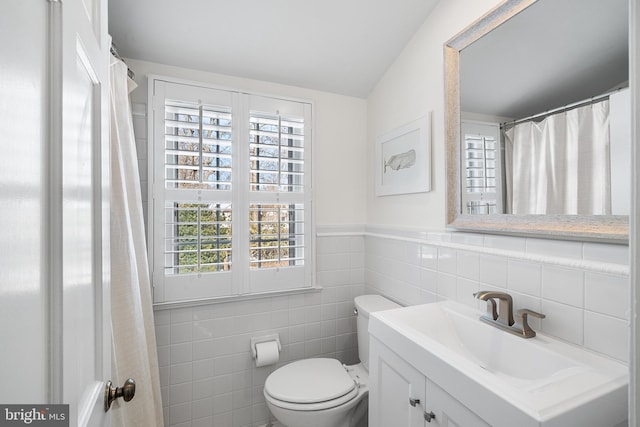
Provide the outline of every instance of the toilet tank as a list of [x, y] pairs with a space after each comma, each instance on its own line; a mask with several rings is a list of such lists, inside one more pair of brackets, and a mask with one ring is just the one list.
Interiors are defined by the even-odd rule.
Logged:
[[402, 307], [401, 306], [380, 295], [361, 295], [354, 299], [357, 315], [357, 327], [358, 353], [359, 359], [362, 363], [368, 372], [369, 367], [369, 335], [368, 331], [369, 317], [370, 313], [385, 310]]

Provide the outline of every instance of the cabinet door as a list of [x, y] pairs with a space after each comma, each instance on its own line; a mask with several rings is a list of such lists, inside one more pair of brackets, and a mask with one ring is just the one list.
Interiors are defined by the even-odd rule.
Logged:
[[[424, 402], [425, 378], [422, 374], [374, 338], [372, 337], [370, 351], [370, 381], [369, 416], [370, 427], [423, 427], [424, 423], [422, 402]], [[413, 399], [413, 407], [409, 399]]]
[[479, 417], [437, 385], [428, 379], [426, 381], [426, 394], [425, 413], [434, 413], [435, 417], [430, 422], [424, 425], [432, 426], [430, 425], [445, 427], [491, 427]]

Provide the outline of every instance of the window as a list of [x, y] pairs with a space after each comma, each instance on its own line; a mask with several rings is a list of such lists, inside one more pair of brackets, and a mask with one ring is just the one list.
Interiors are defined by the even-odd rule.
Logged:
[[153, 178], [150, 223], [151, 258], [155, 303], [239, 295], [310, 287], [312, 274], [311, 258], [311, 105], [307, 103], [180, 83], [153, 76], [150, 80], [151, 105], [150, 118], [152, 139], [149, 148]]
[[463, 182], [462, 201], [464, 212], [468, 214], [493, 214], [502, 212], [502, 192], [500, 184], [500, 160], [499, 129], [497, 124], [477, 122], [471, 122], [463, 121], [462, 126], [462, 160]]

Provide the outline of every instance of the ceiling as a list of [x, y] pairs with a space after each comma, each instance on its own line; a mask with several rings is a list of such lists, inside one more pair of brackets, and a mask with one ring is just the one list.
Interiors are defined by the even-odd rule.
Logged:
[[461, 111], [518, 119], [587, 99], [628, 83], [628, 0], [540, 0], [501, 26], [464, 49], [461, 54]]
[[439, 0], [183, 0], [109, 0], [109, 31], [121, 56], [176, 66], [279, 83], [365, 98], [422, 24]]

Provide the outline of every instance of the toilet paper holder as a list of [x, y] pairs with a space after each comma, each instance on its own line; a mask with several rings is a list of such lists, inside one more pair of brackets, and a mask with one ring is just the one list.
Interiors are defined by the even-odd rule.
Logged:
[[251, 337], [250, 342], [252, 355], [253, 359], [256, 359], [257, 355], [256, 345], [260, 343], [273, 341], [277, 342], [278, 349], [279, 353], [282, 349], [281, 343], [278, 334], [271, 334], [259, 337]]

